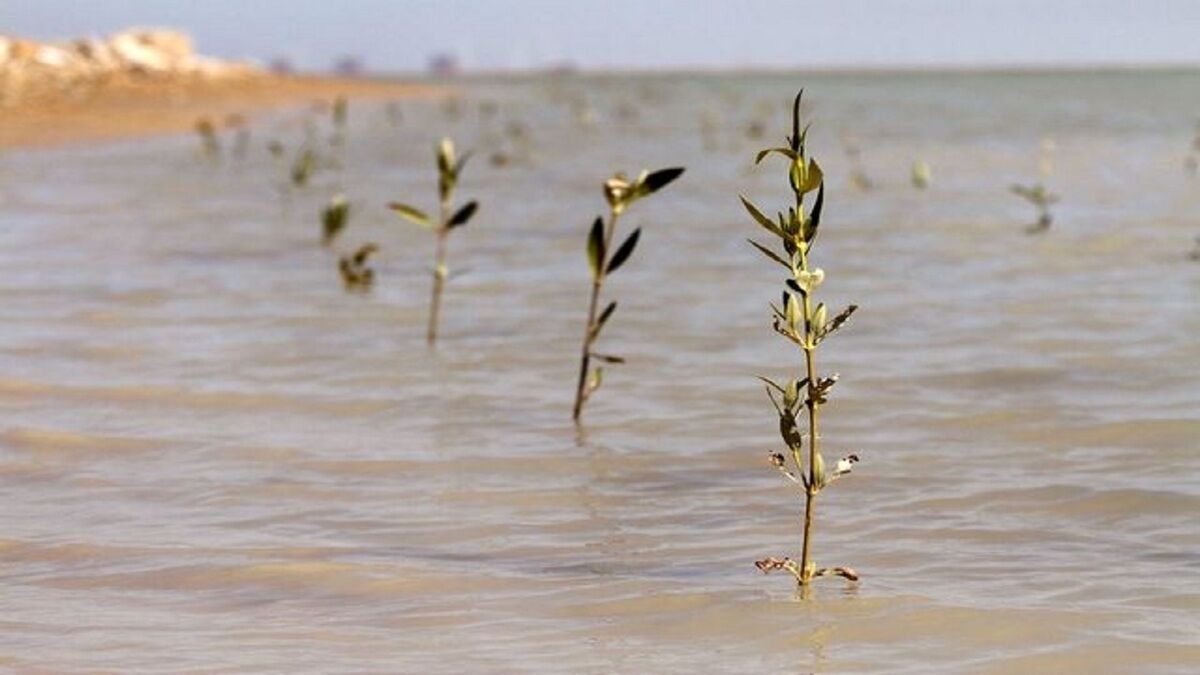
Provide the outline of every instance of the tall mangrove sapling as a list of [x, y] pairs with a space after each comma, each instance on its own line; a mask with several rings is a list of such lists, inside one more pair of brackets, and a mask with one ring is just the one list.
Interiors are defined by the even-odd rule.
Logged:
[[[756, 163], [775, 153], [788, 160], [788, 182], [795, 202], [773, 220], [744, 197], [742, 203], [753, 219], [780, 242], [782, 252], [750, 240], [757, 250], [787, 271], [781, 306], [772, 305], [774, 330], [799, 348], [803, 356], [803, 370], [795, 377], [780, 383], [765, 377], [766, 390], [778, 416], [778, 427], [788, 453], [771, 453], [771, 463], [802, 492], [805, 501], [800, 563], [788, 558], [768, 558], [755, 563], [761, 571], [786, 570], [793, 575], [803, 590], [815, 578], [832, 574], [856, 581], [857, 573], [849, 567], [817, 568], [811, 552], [817, 494], [849, 471], [858, 459], [854, 454], [845, 456], [832, 467], [827, 467], [821, 451], [821, 438], [818, 427], [820, 412], [838, 378], [836, 374], [822, 377], [818, 372], [816, 357], [818, 346], [842, 326], [858, 307], [852, 304], [830, 319], [825, 305], [816, 301], [815, 292], [825, 278], [825, 271], [812, 265], [812, 254], [821, 221], [825, 190], [822, 170], [815, 160], [807, 156], [805, 143], [808, 127], [800, 124], [801, 91], [793, 102], [791, 135], [787, 139], [787, 146], [770, 148], [757, 153]], [[800, 428], [802, 412], [806, 418], [807, 434], [802, 434]], [[814, 194], [811, 209], [806, 211], [806, 197]]]

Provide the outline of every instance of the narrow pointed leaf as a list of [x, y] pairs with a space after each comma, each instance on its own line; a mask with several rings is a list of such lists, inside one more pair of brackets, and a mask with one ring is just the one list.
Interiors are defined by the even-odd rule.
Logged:
[[592, 339], [596, 338], [608, 320], [615, 311], [618, 302], [613, 301], [604, 309], [596, 321], [592, 330], [591, 335]]
[[823, 207], [825, 190], [823, 180], [818, 189], [817, 196], [812, 211], [808, 220], [805, 224], [803, 236], [805, 241], [810, 244], [815, 240], [820, 223]]
[[660, 170], [649, 173], [642, 182], [646, 194], [652, 194], [672, 182], [684, 173], [685, 169], [681, 167], [675, 167]]
[[453, 174], [456, 179], [460, 175], [468, 160], [472, 157], [473, 153], [472, 151], [466, 151], [463, 155], [453, 166]]
[[800, 109], [804, 91], [802, 88], [798, 93], [793, 102], [792, 119], [792, 129], [791, 144], [793, 150], [798, 151], [802, 150], [802, 144], [800, 140], [799, 129]]
[[636, 228], [627, 238], [617, 250], [613, 256], [607, 267], [606, 274], [610, 274], [617, 270], [630, 256], [637, 245], [640, 235], [640, 228]]
[[748, 242], [767, 257], [785, 267], [786, 268], [790, 269], [790, 265], [780, 256], [769, 249], [751, 239], [747, 239]]
[[472, 218], [478, 207], [478, 202], [473, 200], [460, 208], [453, 215], [447, 224], [447, 228], [454, 228], [466, 224]]
[[595, 279], [599, 279], [601, 275], [603, 267], [603, 262], [605, 258], [604, 231], [604, 227], [602, 219], [597, 217], [593, 224], [589, 235], [587, 249], [588, 259]]
[[796, 159], [796, 154], [791, 149], [784, 147], [772, 147], [758, 152], [755, 159], [755, 165], [759, 164], [768, 156], [773, 153], [777, 153], [791, 160]]
[[433, 224], [427, 215], [422, 211], [411, 206], [397, 202], [388, 203], [388, 208], [396, 212], [403, 217], [425, 228], [432, 228]]
[[613, 364], [621, 364], [625, 363], [625, 359], [622, 357], [597, 353], [593, 352], [590, 356], [603, 362]]
[[744, 197], [739, 196], [747, 212], [763, 227], [773, 234], [782, 239], [787, 238], [784, 232], [771, 219], [766, 216], [753, 204]]

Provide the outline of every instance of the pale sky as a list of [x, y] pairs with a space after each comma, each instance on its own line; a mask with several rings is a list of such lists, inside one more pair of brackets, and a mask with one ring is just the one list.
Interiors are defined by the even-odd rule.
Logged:
[[691, 68], [872, 66], [1083, 65], [1169, 64], [1200, 65], [1200, 0], [602, 0], [0, 0], [0, 32], [44, 39], [106, 33], [130, 25], [178, 26], [192, 33], [202, 54], [262, 60], [284, 55], [305, 69], [325, 69], [340, 55], [354, 54], [376, 71], [421, 71], [433, 52], [454, 52], [466, 68], [528, 68], [567, 60], [586, 68]]

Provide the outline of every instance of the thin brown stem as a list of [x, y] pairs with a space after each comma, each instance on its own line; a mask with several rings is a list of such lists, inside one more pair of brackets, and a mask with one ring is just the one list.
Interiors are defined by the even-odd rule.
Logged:
[[436, 343], [439, 321], [441, 298], [444, 286], [446, 274], [445, 260], [447, 252], [447, 242], [449, 230], [447, 223], [449, 216], [449, 204], [448, 199], [442, 199], [440, 206], [440, 215], [435, 257], [435, 266], [433, 272], [433, 279], [429, 318], [427, 329], [427, 345], [432, 346]]
[[605, 230], [604, 239], [604, 259], [599, 261], [599, 269], [593, 281], [587, 321], [581, 347], [580, 366], [575, 399], [573, 409], [573, 420], [578, 424], [582, 414], [583, 406], [589, 395], [587, 379], [590, 366], [591, 346], [596, 337], [595, 332], [596, 313], [598, 308], [600, 295], [606, 276], [608, 254], [619, 217], [619, 213], [615, 211], [610, 211], [609, 221]]
[[[801, 562], [800, 566], [801, 572], [800, 583], [803, 587], [811, 581], [810, 570], [810, 546], [814, 524], [815, 502], [817, 492], [819, 488], [816, 470], [816, 459], [819, 452], [818, 411], [818, 404], [811, 393], [807, 398], [806, 407], [808, 411], [809, 433], [808, 481], [807, 482]], [[802, 298], [806, 329], [806, 333], [804, 350], [806, 369], [810, 392], [818, 381], [816, 372], [815, 347], [811, 338], [816, 329], [810, 325], [811, 307], [810, 295], [811, 288], [804, 293]], [[808, 272], [807, 255], [802, 252], [800, 256], [802, 270]]]

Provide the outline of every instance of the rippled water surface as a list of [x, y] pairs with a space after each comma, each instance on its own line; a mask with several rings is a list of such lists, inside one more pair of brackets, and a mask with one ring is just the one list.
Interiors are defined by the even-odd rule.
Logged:
[[[190, 137], [0, 155], [0, 671], [21, 673], [682, 672], [1009, 672], [1182, 673], [1200, 669], [1200, 265], [1187, 258], [1200, 229], [1200, 181], [1182, 168], [1200, 108], [1200, 75], [1131, 73], [1055, 75], [868, 75], [597, 78], [465, 83], [457, 118], [439, 103], [404, 103], [402, 124], [391, 126], [381, 106], [353, 103], [345, 169], [319, 172], [312, 187], [282, 200], [265, 141], [275, 137], [294, 149], [305, 132], [301, 113], [284, 114], [255, 126], [249, 158], [206, 166]], [[815, 549], [820, 564], [856, 566], [862, 582], [823, 581], [809, 600], [798, 599], [788, 578], [758, 574], [755, 558], [798, 554], [800, 499], [765, 461], [777, 444], [774, 415], [754, 374], [785, 375], [798, 356], [770, 331], [767, 308], [782, 278], [743, 241], [758, 234], [736, 202], [740, 192], [772, 208], [786, 199], [780, 164], [752, 168], [753, 151], [785, 134], [786, 99], [802, 84], [811, 96], [811, 145], [826, 165], [829, 190], [817, 261], [826, 271], [825, 300], [862, 305], [849, 326], [821, 348], [822, 367], [843, 375], [825, 415], [825, 445], [860, 454], [858, 470], [821, 495]], [[604, 205], [598, 185], [614, 171], [682, 165], [689, 171], [659, 196], [634, 206], [623, 227], [643, 226], [642, 246], [606, 291], [621, 303], [601, 343], [630, 362], [610, 369], [578, 432], [568, 417], [588, 287], [583, 234]], [[452, 238], [443, 340], [432, 352], [423, 343], [432, 237], [383, 208], [390, 198], [434, 206], [431, 141], [445, 132], [477, 150], [460, 189], [484, 204], [475, 220]], [[316, 209], [343, 185], [355, 209], [336, 251], [378, 242], [377, 288], [365, 298], [341, 290], [333, 252], [320, 247]], [[1038, 179], [1040, 154], [1053, 164], [1045, 181], [1064, 196], [1050, 233], [1023, 234], [1034, 215], [1006, 186]], [[875, 190], [854, 190], [845, 145], [855, 144]], [[920, 157], [932, 164], [935, 182], [923, 192], [909, 186], [909, 164]], [[761, 118], [767, 137], [747, 140], [747, 127]]]

